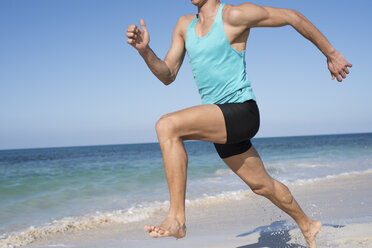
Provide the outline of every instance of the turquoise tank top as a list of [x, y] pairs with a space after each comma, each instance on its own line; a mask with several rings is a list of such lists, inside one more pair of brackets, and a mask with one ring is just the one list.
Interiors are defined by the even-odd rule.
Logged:
[[247, 77], [246, 73], [245, 50], [239, 52], [231, 46], [226, 36], [222, 19], [222, 10], [225, 4], [221, 2], [219, 9], [212, 26], [208, 34], [202, 37], [197, 36], [195, 30], [195, 25], [198, 19], [198, 14], [188, 26], [185, 44], [186, 50], [197, 87], [201, 96], [202, 104], [218, 104], [234, 102], [243, 102], [251, 99], [256, 100], [255, 96], [251, 87], [251, 83]]

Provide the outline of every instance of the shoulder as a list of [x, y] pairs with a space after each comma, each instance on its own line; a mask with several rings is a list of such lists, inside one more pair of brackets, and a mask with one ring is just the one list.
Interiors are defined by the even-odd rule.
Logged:
[[252, 22], [256, 21], [258, 19], [265, 18], [268, 13], [264, 7], [265, 6], [261, 6], [251, 3], [242, 3], [244, 4], [237, 5], [225, 4], [223, 15], [225, 21], [234, 26], [248, 25]]
[[179, 16], [179, 20], [177, 21], [189, 23], [197, 16], [194, 14], [190, 14], [188, 15], [184, 15], [180, 17]]
[[187, 29], [189, 25], [196, 16], [195, 14], [193, 15], [184, 15], [180, 17], [179, 18], [175, 26], [174, 31], [176, 33], [180, 35], [185, 39], [187, 31]]

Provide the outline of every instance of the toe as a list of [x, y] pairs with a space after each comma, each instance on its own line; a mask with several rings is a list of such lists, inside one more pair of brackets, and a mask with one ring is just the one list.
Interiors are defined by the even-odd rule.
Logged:
[[[155, 234], [157, 235], [153, 234], [153, 235], [157, 237], [164, 237], [171, 236], [170, 232], [166, 230], [160, 230]], [[154, 233], [156, 232], [151, 232]]]
[[162, 235], [162, 236], [166, 237], [167, 236], [172, 236], [170, 232], [167, 230], [165, 230]]
[[160, 237], [158, 236], [160, 235], [156, 232], [154, 231], [149, 233], [151, 237], [156, 238]]
[[155, 227], [154, 231], [153, 231], [149, 234], [153, 237], [162, 237], [171, 236], [171, 233], [167, 230], [164, 229], [160, 227]]
[[154, 226], [145, 225], [144, 228], [145, 231], [150, 232], [154, 230]]

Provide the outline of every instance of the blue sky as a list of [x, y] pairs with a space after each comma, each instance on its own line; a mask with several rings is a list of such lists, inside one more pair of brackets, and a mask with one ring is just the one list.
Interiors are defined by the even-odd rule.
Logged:
[[[145, 19], [150, 35], [150, 46], [160, 58], [164, 58], [171, 44], [171, 33], [180, 15], [198, 13], [189, 0], [137, 1], [51, 0], [0, 0], [0, 149], [67, 146], [156, 142], [155, 123], [161, 115], [201, 103], [190, 68], [187, 55], [174, 84], [166, 87], [153, 75], [135, 49], [126, 43], [125, 30], [129, 24], [139, 24], [139, 18]], [[372, 38], [370, 30], [372, 19], [370, 12], [372, 5], [371, 1], [357, 1], [357, 5], [345, 0], [311, 1], [284, 0], [280, 1], [261, 1], [251, 1], [259, 5], [296, 9], [307, 17], [353, 65], [350, 76], [343, 82], [332, 81], [324, 56], [314, 45], [299, 34], [292, 27], [252, 29], [246, 50], [247, 73], [256, 95], [261, 116], [261, 126], [257, 137], [365, 132], [372, 132], [372, 84], [369, 76]], [[224, 3], [239, 4], [247, 1], [225, 0]]]

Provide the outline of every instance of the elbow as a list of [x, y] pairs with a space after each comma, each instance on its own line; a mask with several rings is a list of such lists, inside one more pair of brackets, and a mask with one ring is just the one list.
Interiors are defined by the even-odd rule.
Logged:
[[173, 78], [169, 78], [161, 80], [164, 85], [167, 86], [171, 84], [173, 82], [174, 82], [175, 79]]
[[163, 78], [163, 80], [161, 80], [165, 86], [167, 86], [171, 84], [171, 83], [175, 81], [176, 76], [176, 72], [175, 74], [173, 70], [173, 73], [170, 69], [166, 77]]
[[295, 16], [297, 16], [301, 15], [300, 12], [294, 9], [290, 9], [291, 14]]
[[297, 24], [301, 22], [303, 16], [299, 11], [291, 9], [287, 10], [289, 11], [288, 16], [289, 16], [288, 23], [288, 24], [292, 26], [296, 26]]
[[177, 74], [178, 71], [173, 68], [169, 66], [166, 60], [166, 58], [164, 61], [167, 66], [168, 70], [166, 74], [165, 76], [164, 74], [164, 79], [162, 81], [165, 86], [167, 86], [171, 84], [171, 83], [175, 81]]
[[170, 85], [173, 81], [162, 81], [162, 83], [166, 86]]

